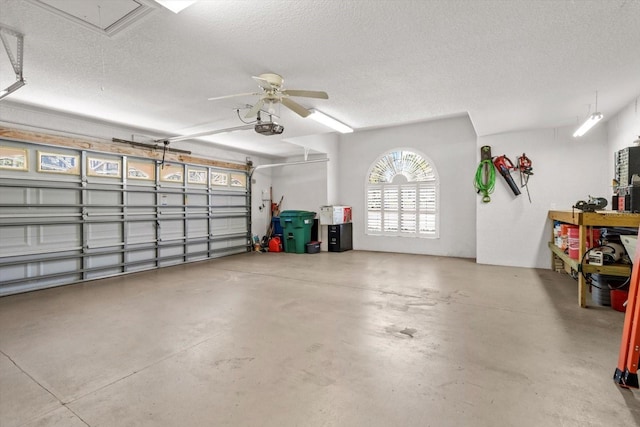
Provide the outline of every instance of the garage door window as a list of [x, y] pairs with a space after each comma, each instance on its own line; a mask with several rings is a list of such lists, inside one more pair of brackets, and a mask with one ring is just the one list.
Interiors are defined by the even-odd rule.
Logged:
[[425, 156], [414, 151], [403, 149], [398, 149], [386, 153], [376, 160], [370, 168], [366, 184], [366, 202], [367, 206], [366, 229], [368, 235], [438, 238], [438, 181], [436, 169], [431, 161]]

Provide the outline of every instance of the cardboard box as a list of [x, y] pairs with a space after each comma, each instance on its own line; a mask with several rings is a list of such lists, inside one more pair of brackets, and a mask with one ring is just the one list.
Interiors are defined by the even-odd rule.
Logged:
[[337, 225], [346, 223], [350, 223], [352, 220], [352, 208], [349, 206], [322, 206], [320, 209], [320, 223], [323, 225]]

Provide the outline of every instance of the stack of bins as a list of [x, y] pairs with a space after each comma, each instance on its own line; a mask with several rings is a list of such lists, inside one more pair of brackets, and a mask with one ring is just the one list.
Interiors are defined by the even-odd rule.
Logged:
[[305, 253], [306, 244], [311, 241], [311, 231], [316, 214], [315, 212], [295, 210], [288, 210], [280, 213], [280, 222], [283, 232], [284, 251], [288, 253]]

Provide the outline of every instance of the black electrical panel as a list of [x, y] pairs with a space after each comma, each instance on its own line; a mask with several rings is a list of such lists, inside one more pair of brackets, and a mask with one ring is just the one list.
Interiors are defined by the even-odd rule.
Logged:
[[632, 184], [632, 178], [634, 174], [640, 175], [640, 147], [628, 147], [618, 151], [615, 155], [615, 166], [616, 180], [621, 188]]
[[632, 182], [634, 174], [640, 176], [640, 147], [636, 146], [632, 147], [627, 147], [616, 152], [614, 157], [615, 167], [615, 179], [617, 182], [617, 187], [615, 190], [615, 194], [612, 199], [612, 208], [619, 211], [640, 212], [640, 185], [633, 186]]

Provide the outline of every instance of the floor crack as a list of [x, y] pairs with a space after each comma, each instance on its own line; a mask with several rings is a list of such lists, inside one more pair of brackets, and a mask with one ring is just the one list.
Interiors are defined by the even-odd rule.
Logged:
[[[68, 405], [64, 402], [50, 390], [42, 384], [31, 375], [27, 372], [10, 356], [6, 353], [0, 349], [0, 354], [6, 357], [17, 369], [50, 395], [63, 407], [64, 407], [68, 410], [84, 423], [87, 427], [91, 427], [84, 419], [67, 406]], [[58, 409], [59, 408], [55, 408], [51, 410], [38, 415], [37, 417], [42, 417]], [[20, 425], [23, 425], [32, 420], [29, 420]]]

